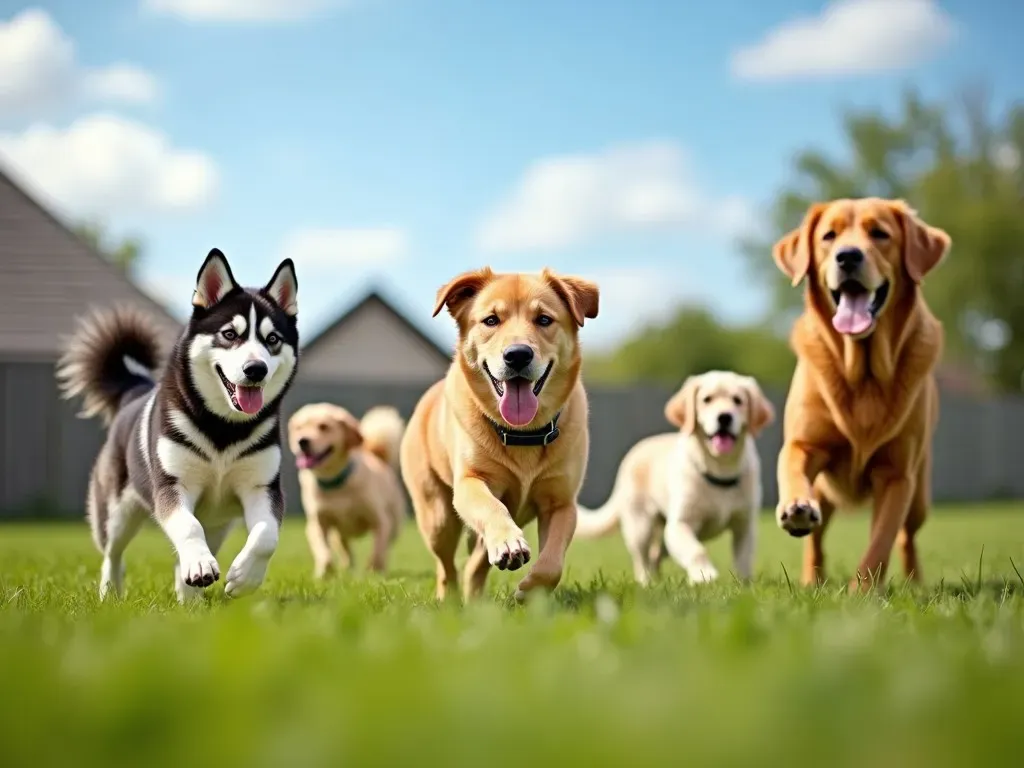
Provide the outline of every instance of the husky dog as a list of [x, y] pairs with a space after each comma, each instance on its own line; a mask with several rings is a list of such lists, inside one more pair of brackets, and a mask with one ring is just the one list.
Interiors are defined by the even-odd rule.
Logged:
[[298, 353], [297, 284], [292, 260], [286, 258], [263, 289], [244, 289], [236, 283], [224, 254], [213, 248], [199, 271], [191, 318], [158, 379], [160, 350], [157, 334], [146, 316], [125, 307], [95, 314], [81, 321], [56, 372], [65, 398], [83, 397], [82, 417], [101, 416], [109, 431], [89, 477], [87, 512], [95, 541], [103, 555], [99, 597], [122, 592], [123, 552], [147, 516], [152, 515], [176, 549], [175, 586], [179, 602], [191, 600], [221, 577], [216, 553], [234, 521], [243, 516], [248, 532], [247, 541], [226, 573], [225, 590], [229, 596], [240, 596], [260, 587], [277, 544], [284, 504], [280, 481], [280, 404], [296, 373]]

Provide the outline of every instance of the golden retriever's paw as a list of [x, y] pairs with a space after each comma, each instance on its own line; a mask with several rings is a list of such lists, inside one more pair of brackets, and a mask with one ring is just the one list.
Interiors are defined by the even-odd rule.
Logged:
[[812, 499], [799, 499], [786, 502], [781, 502], [777, 508], [776, 515], [778, 526], [794, 537], [803, 537], [811, 533], [813, 529], [819, 527], [822, 521], [822, 514], [818, 503]]
[[509, 530], [493, 537], [485, 536], [489, 562], [500, 569], [513, 571], [517, 570], [529, 562], [531, 557], [530, 550], [523, 533], [518, 527], [512, 526]]

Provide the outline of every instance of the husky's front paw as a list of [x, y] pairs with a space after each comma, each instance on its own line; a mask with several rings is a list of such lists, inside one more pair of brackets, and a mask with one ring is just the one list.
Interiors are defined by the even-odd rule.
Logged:
[[204, 588], [211, 585], [221, 577], [218, 563], [208, 547], [194, 546], [182, 551], [179, 558], [181, 578], [186, 585], [198, 588]]
[[240, 597], [251, 593], [262, 585], [269, 567], [270, 555], [263, 555], [243, 550], [234, 561], [227, 572], [225, 587], [226, 594], [230, 597]]

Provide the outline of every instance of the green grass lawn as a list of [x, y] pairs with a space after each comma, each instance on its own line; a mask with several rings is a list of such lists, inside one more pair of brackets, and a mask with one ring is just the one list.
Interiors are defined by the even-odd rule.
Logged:
[[[0, 527], [0, 766], [203, 766], [537, 766], [807, 766], [893, 768], [1022, 765], [1024, 750], [1024, 581], [1024, 509], [1010, 505], [937, 510], [920, 536], [926, 587], [910, 590], [897, 579], [886, 595], [847, 596], [843, 588], [868, 538], [864, 515], [839, 518], [828, 536], [834, 584], [810, 592], [797, 587], [801, 547], [766, 516], [760, 537], [758, 578], [753, 586], [740, 586], [727, 574], [714, 586], [690, 587], [673, 564], [647, 592], [632, 586], [628, 558], [619, 537], [573, 544], [566, 579], [553, 597], [517, 607], [509, 599], [518, 575], [492, 571], [489, 597], [468, 608], [438, 607], [432, 601], [433, 565], [413, 525], [408, 526], [392, 557], [393, 573], [384, 578], [355, 573], [323, 586], [313, 582], [301, 521], [289, 520], [262, 592], [228, 602], [218, 581], [203, 604], [186, 609], [173, 602], [170, 545], [150, 529], [128, 551], [127, 595], [121, 603], [100, 605], [95, 595], [99, 563], [85, 524], [13, 526]], [[712, 544], [712, 556], [722, 571], [731, 567], [726, 538]], [[223, 572], [243, 542], [238, 531], [218, 558]]]

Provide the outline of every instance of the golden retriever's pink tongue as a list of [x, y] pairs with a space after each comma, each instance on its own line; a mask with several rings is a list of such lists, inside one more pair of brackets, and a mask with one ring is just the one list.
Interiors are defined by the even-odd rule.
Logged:
[[249, 415], [253, 415], [259, 412], [263, 405], [263, 392], [261, 388], [255, 387], [237, 386], [235, 395], [236, 400], [242, 411]]
[[869, 329], [872, 323], [872, 318], [870, 310], [871, 294], [866, 292], [854, 295], [842, 292], [840, 296], [839, 304], [832, 320], [833, 326], [837, 331], [844, 334], [855, 335], [862, 333]]
[[711, 437], [711, 444], [714, 451], [719, 454], [725, 454], [732, 450], [732, 449], [735, 444], [735, 439], [732, 435], [722, 434], [716, 434]]
[[518, 378], [504, 382], [504, 392], [500, 399], [499, 408], [502, 417], [506, 422], [515, 427], [524, 426], [533, 420], [537, 413], [539, 406], [538, 400], [532, 389], [533, 383], [524, 379]]

